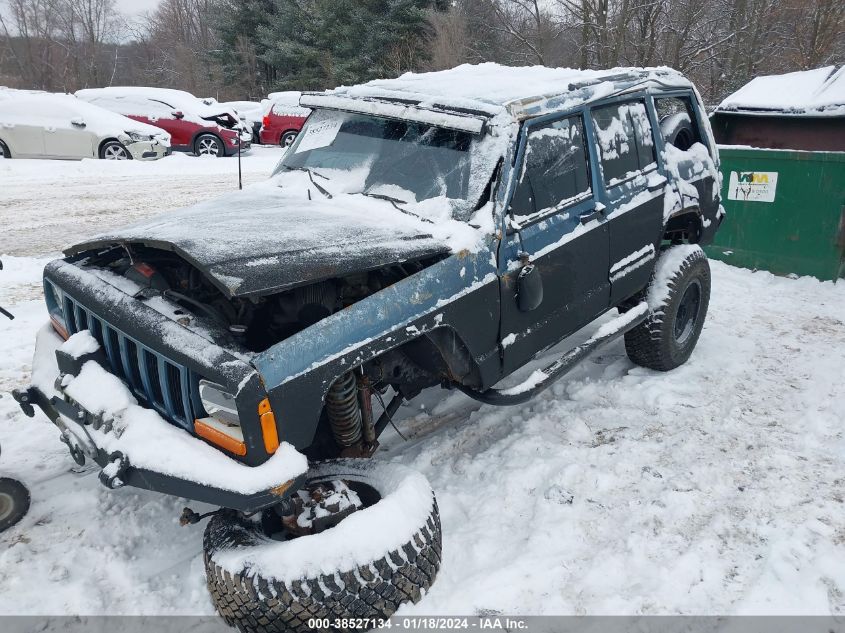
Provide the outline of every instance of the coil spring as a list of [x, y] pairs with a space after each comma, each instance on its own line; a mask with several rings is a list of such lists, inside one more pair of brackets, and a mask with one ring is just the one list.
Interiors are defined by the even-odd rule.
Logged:
[[326, 401], [327, 414], [335, 440], [340, 446], [352, 446], [360, 442], [362, 437], [362, 416], [358, 400], [356, 376], [351, 372], [342, 376], [332, 385], [327, 394]]

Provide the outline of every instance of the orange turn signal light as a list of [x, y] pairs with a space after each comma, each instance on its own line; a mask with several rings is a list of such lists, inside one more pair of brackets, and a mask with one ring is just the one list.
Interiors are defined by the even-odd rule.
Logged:
[[236, 455], [241, 456], [246, 455], [246, 446], [244, 442], [227, 434], [201, 419], [195, 419], [195, 431], [197, 435], [222, 448]]
[[52, 326], [57, 333], [65, 340], [69, 339], [69, 335], [67, 331], [55, 317], [51, 316], [50, 319]]
[[279, 441], [275, 417], [270, 405], [268, 398], [264, 398], [258, 405], [258, 409], [265, 449], [268, 454], [273, 454], [279, 447]]

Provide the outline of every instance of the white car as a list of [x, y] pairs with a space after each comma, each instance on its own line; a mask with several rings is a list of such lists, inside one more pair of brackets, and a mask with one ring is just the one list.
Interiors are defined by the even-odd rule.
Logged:
[[122, 116], [65, 94], [36, 93], [4, 89], [0, 94], [0, 158], [36, 158], [69, 159], [96, 158], [118, 160], [132, 159], [153, 160], [164, 156], [170, 152], [170, 134], [160, 129]]

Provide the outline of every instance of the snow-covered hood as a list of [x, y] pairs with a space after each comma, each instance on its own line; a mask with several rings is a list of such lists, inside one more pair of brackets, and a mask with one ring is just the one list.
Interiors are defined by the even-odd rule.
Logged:
[[66, 249], [65, 254], [70, 255], [115, 244], [136, 244], [175, 252], [200, 270], [227, 296], [260, 296], [322, 280], [449, 252], [450, 244], [442, 229], [403, 214], [387, 202], [358, 195], [341, 195], [331, 199], [301, 196], [299, 191], [289, 192], [269, 181], [226, 196], [105, 234]]

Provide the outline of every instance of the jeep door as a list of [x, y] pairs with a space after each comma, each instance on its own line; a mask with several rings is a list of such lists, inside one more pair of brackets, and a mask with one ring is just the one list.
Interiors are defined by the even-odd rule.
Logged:
[[648, 284], [659, 249], [663, 231], [664, 190], [668, 179], [658, 170], [651, 120], [644, 99], [634, 99], [591, 108], [592, 127], [598, 154], [603, 191], [599, 194], [606, 206], [610, 256], [609, 279], [611, 287], [610, 304], [614, 306], [636, 293]]
[[[583, 115], [579, 113], [554, 119], [544, 117], [527, 123], [523, 131], [509, 207], [509, 227], [500, 252], [502, 318], [501, 327], [503, 368], [505, 375], [522, 365], [539, 351], [556, 343], [592, 320], [608, 308], [610, 289], [608, 278], [609, 242], [607, 223], [595, 199]], [[531, 275], [538, 275], [542, 286], [542, 299], [535, 309], [521, 310], [518, 304], [519, 280], [525, 257], [536, 267]]]

